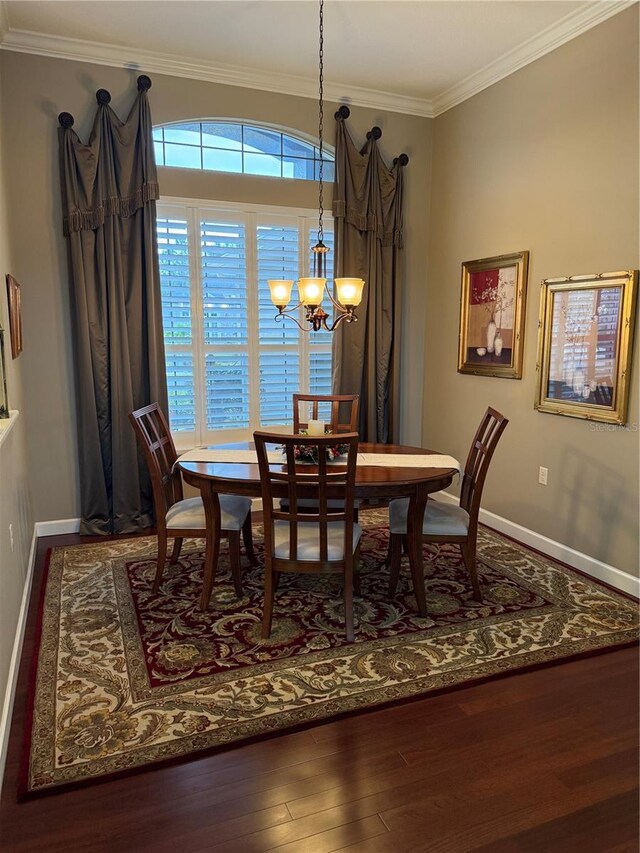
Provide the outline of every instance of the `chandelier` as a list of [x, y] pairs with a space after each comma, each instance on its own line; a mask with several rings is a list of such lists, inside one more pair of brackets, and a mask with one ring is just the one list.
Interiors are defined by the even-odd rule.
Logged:
[[[279, 321], [286, 317], [293, 320], [304, 331], [318, 331], [322, 329], [333, 331], [343, 320], [350, 323], [358, 320], [354, 310], [361, 303], [364, 280], [359, 278], [334, 278], [337, 300], [331, 293], [327, 285], [326, 266], [326, 256], [329, 250], [323, 240], [323, 84], [323, 10], [324, 0], [320, 0], [319, 7], [319, 190], [318, 206], [319, 210], [317, 244], [312, 248], [313, 258], [313, 277], [303, 277], [298, 280], [299, 303], [288, 309], [294, 280], [276, 279], [268, 280], [271, 300], [278, 310], [275, 320]], [[332, 324], [326, 323], [330, 315], [321, 307], [325, 294], [335, 309], [335, 318]], [[304, 320], [310, 325], [302, 325], [295, 315], [302, 306], [305, 310]]]

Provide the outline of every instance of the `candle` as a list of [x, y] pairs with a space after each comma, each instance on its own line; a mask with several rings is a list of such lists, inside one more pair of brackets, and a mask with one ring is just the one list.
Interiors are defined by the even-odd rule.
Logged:
[[308, 435], [319, 435], [321, 436], [325, 434], [325, 422], [321, 420], [314, 420], [310, 419], [308, 423]]

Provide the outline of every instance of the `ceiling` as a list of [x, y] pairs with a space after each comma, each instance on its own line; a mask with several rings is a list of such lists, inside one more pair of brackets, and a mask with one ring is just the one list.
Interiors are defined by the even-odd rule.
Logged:
[[[325, 0], [325, 94], [326, 98], [422, 115], [436, 115], [630, 5], [628, 0]], [[318, 5], [312, 0], [109, 0], [0, 0], [0, 44], [2, 48], [102, 63], [309, 96], [317, 93]]]

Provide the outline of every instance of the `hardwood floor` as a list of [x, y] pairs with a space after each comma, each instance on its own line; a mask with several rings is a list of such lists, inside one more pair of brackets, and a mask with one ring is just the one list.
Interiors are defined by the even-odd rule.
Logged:
[[144, 853], [253, 853], [276, 850], [280, 853], [446, 853], [464, 851], [488, 853], [635, 853], [638, 849], [638, 650], [626, 649], [548, 668], [337, 721], [179, 765], [20, 804], [15, 799], [27, 689], [27, 666], [33, 650], [35, 613], [46, 548], [80, 540], [70, 536], [41, 539], [0, 807], [0, 849], [5, 853], [116, 853], [135, 850]]

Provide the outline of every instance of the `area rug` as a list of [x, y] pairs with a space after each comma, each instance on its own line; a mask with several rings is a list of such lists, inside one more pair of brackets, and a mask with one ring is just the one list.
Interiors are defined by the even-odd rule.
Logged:
[[[57, 548], [50, 553], [28, 735], [23, 796], [95, 781], [332, 718], [531, 667], [627, 644], [637, 639], [637, 606], [632, 601], [488, 529], [480, 528], [478, 551], [483, 603], [474, 600], [458, 548], [452, 545], [424, 546], [428, 618], [418, 617], [405, 559], [396, 597], [387, 596], [388, 572], [383, 564], [388, 543], [386, 510], [363, 511], [362, 594], [355, 599], [356, 642], [346, 643], [340, 577], [283, 576], [276, 598], [273, 633], [269, 640], [260, 640], [263, 574], [260, 567], [244, 571], [244, 598], [236, 600], [224, 548], [209, 610], [202, 614], [197, 606], [203, 578], [203, 540], [186, 541], [179, 565], [167, 569], [160, 592], [152, 594], [156, 538], [137, 538]], [[255, 533], [259, 550], [262, 530], [256, 524]]]

